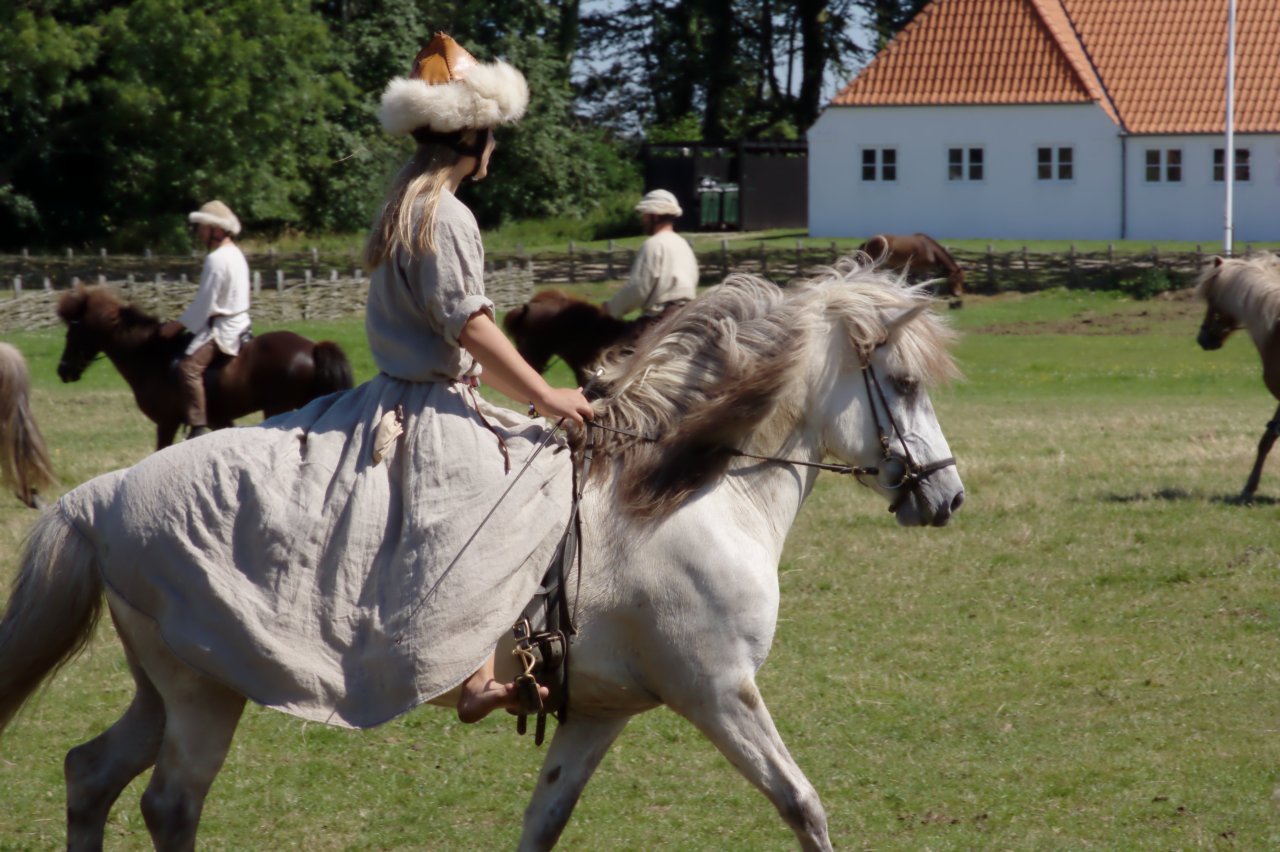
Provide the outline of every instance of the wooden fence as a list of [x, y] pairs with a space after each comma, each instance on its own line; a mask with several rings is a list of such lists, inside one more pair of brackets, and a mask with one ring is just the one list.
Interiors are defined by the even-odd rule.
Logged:
[[[174, 319], [181, 314], [194, 298], [199, 269], [197, 264], [194, 277], [185, 272], [185, 267], [176, 263], [170, 266], [140, 266], [148, 274], [145, 278], [130, 272], [118, 277], [120, 269], [112, 269], [112, 275], [85, 267], [61, 269], [57, 278], [42, 273], [36, 286], [27, 285], [28, 276], [9, 277], [9, 294], [0, 293], [0, 331], [29, 330], [57, 326], [56, 303], [65, 291], [77, 284], [112, 286], [123, 300], [160, 319]], [[260, 271], [255, 271], [251, 315], [258, 326], [277, 326], [301, 320], [333, 319], [363, 313], [370, 280], [358, 272], [344, 277], [333, 268], [326, 278], [318, 278], [306, 268], [300, 277], [286, 278], [282, 275], [265, 280]], [[534, 294], [534, 281], [525, 267], [491, 265], [486, 274], [486, 292], [501, 312], [524, 303]], [[158, 268], [170, 269], [170, 278]]]
[[[108, 283], [148, 311], [164, 317], [177, 316], [189, 301], [203, 261], [201, 256], [74, 254], [70, 251], [58, 256], [0, 255], [0, 329], [37, 328], [56, 324], [52, 306], [58, 290], [81, 284]], [[1027, 251], [953, 251], [953, 256], [966, 272], [966, 289], [975, 293], [1040, 290], [1049, 288], [1114, 289], [1151, 268], [1163, 271], [1173, 286], [1188, 286], [1211, 255], [1203, 252], [1163, 252], [1155, 246], [1147, 253], [1092, 252], [1040, 253]], [[329, 254], [313, 251], [292, 253], [266, 252], [248, 256], [254, 279], [254, 316], [265, 323], [350, 315], [362, 311], [369, 281], [358, 268], [355, 253]], [[487, 261], [486, 290], [502, 310], [523, 303], [532, 293], [534, 284], [572, 284], [625, 278], [636, 250], [612, 247], [587, 250], [570, 243], [564, 252], [492, 253]], [[732, 272], [754, 273], [782, 283], [814, 274], [847, 256], [850, 248], [798, 239], [791, 245], [723, 240], [718, 246], [697, 248], [703, 284], [713, 284]]]

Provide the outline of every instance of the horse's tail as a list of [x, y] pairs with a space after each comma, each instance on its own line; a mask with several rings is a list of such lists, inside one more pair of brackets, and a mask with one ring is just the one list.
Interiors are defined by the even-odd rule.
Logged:
[[0, 466], [0, 479], [11, 484], [21, 499], [30, 505], [34, 504], [34, 495], [39, 489], [58, 484], [45, 445], [31, 411], [29, 401], [29, 381], [25, 363], [17, 349], [7, 344], [0, 344], [0, 410]]
[[88, 644], [101, 611], [102, 583], [92, 546], [55, 508], [42, 513], [27, 538], [5, 612], [0, 621], [0, 734], [40, 685]]
[[320, 341], [315, 346], [313, 353], [313, 360], [315, 367], [313, 386], [317, 396], [352, 388], [354, 384], [353, 370], [347, 357], [339, 345], [331, 341]]

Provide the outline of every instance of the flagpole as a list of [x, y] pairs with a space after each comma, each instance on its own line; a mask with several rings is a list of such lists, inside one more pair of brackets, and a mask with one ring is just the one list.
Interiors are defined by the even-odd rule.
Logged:
[[1225, 202], [1225, 220], [1223, 247], [1224, 255], [1231, 256], [1233, 248], [1233, 195], [1235, 171], [1234, 126], [1235, 53], [1236, 23], [1236, 0], [1228, 0], [1228, 40], [1225, 103], [1225, 141], [1224, 164]]

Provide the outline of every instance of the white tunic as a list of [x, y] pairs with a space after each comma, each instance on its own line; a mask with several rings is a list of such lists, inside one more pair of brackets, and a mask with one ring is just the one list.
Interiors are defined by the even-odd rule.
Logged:
[[667, 301], [695, 298], [699, 275], [699, 270], [695, 254], [688, 242], [675, 231], [667, 230], [653, 235], [644, 242], [633, 263], [626, 285], [607, 302], [605, 307], [613, 317], [621, 318], [631, 311], [638, 308], [645, 312], [658, 313]]
[[239, 248], [229, 243], [209, 253], [205, 259], [197, 292], [191, 304], [178, 320], [196, 336], [186, 350], [189, 355], [211, 339], [223, 353], [234, 356], [238, 353], [242, 335], [250, 329], [250, 279], [247, 261]]
[[[186, 663], [257, 701], [304, 718], [344, 726], [377, 725], [458, 685], [486, 659], [532, 597], [565, 526], [571, 492], [570, 452], [553, 437], [521, 476], [522, 468], [548, 436], [545, 422], [486, 404], [461, 377], [477, 372], [473, 360], [456, 345], [461, 326], [477, 310], [491, 310], [479, 275], [483, 262], [479, 231], [465, 206], [448, 194], [440, 201], [436, 257], [412, 259], [402, 253], [374, 273], [367, 320], [371, 351], [384, 372], [368, 382], [255, 426], [224, 430], [158, 452], [132, 468], [97, 478], [62, 497], [57, 507], [98, 547], [105, 581], [116, 594], [157, 622], [168, 646]], [[380, 463], [372, 459], [378, 424], [398, 407], [404, 430]]]

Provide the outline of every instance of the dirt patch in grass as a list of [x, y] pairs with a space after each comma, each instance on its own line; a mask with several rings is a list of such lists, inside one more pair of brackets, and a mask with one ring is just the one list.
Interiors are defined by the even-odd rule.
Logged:
[[1202, 304], [1194, 295], [1194, 290], [1189, 288], [1165, 293], [1153, 299], [1142, 301], [1119, 301], [1103, 310], [1083, 310], [1067, 319], [997, 323], [972, 329], [969, 333], [1001, 335], [1037, 335], [1044, 334], [1063, 335], [1124, 336], [1160, 333], [1185, 334], [1187, 327], [1196, 327], [1203, 314]]

